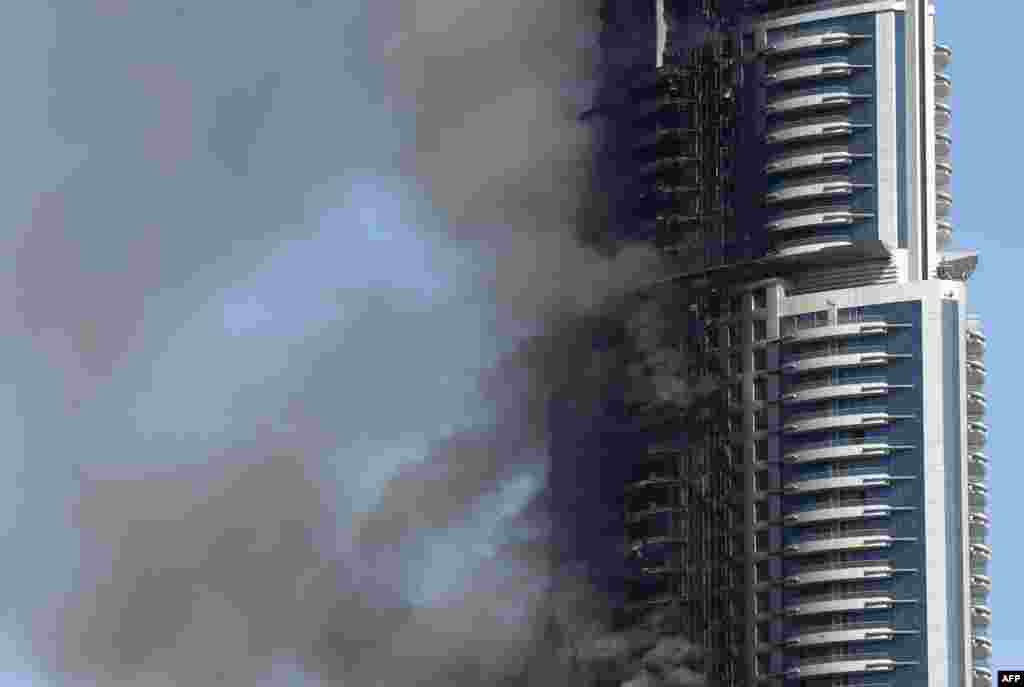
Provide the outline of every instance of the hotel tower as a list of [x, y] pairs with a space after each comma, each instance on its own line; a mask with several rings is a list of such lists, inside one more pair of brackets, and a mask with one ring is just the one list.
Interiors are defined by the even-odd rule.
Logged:
[[[629, 134], [615, 155], [633, 172], [623, 194], [634, 232], [678, 261], [678, 274], [650, 287], [680, 320], [673, 341], [675, 390], [628, 406], [641, 442], [601, 460], [616, 462], [621, 545], [615, 546], [624, 619], [676, 612], [681, 632], [708, 650], [705, 671], [712, 685], [756, 687], [987, 687], [991, 682], [989, 498], [983, 326], [967, 306], [967, 282], [978, 261], [974, 251], [953, 250], [950, 49], [935, 42], [936, 4], [929, 0], [647, 0], [649, 4], [607, 0], [604, 48], [620, 57], [614, 127]], [[648, 359], [647, 372], [665, 369]]]

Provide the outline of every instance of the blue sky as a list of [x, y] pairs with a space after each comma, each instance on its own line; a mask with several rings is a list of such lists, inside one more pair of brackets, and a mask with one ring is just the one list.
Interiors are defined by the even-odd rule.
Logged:
[[980, 266], [969, 285], [969, 309], [981, 315], [989, 342], [985, 360], [990, 372], [986, 388], [991, 436], [986, 450], [992, 462], [991, 473], [994, 557], [991, 566], [994, 587], [991, 599], [993, 610], [994, 668], [1024, 668], [1024, 598], [1017, 581], [1024, 559], [1019, 526], [1024, 520], [1024, 504], [1019, 491], [1024, 482], [1024, 464], [1013, 454], [1016, 399], [1016, 391], [1024, 382], [1024, 365], [1012, 354], [1024, 336], [1015, 282], [1024, 260], [1024, 238], [1018, 228], [1014, 199], [1020, 197], [1019, 181], [1021, 176], [1015, 165], [1023, 152], [1020, 136], [1012, 135], [1024, 97], [1019, 88], [1006, 86], [1016, 82], [1015, 70], [1021, 61], [1018, 28], [1024, 20], [1024, 5], [1017, 2], [979, 3], [938, 0], [937, 29], [939, 41], [953, 47], [953, 162], [954, 226], [956, 244], [980, 250]]

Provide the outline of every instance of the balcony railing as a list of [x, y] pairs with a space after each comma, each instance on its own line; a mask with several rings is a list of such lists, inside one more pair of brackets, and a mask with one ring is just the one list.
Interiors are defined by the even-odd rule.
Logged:
[[[791, 664], [790, 669], [837, 662], [848, 661], [875, 660], [883, 660], [892, 659], [891, 654], [879, 652], [872, 652], [868, 653], [838, 653], [825, 656], [803, 659]], [[890, 683], [883, 683], [889, 686]]]
[[786, 601], [785, 607], [803, 605], [822, 602], [884, 597], [892, 597], [892, 592], [887, 590], [866, 590], [857, 592], [842, 592], [819, 594], [795, 597]]
[[787, 637], [794, 638], [803, 635], [824, 632], [854, 630], [892, 627], [892, 621], [883, 620], [879, 621], [872, 621], [851, 623], [829, 624], [805, 625], [793, 627]]
[[885, 536], [890, 534], [889, 529], [879, 529], [838, 530], [823, 532], [818, 531], [802, 532], [797, 533], [789, 538], [785, 545], [799, 544], [855, 537], [862, 537]]
[[841, 499], [830, 501], [815, 501], [795, 507], [786, 507], [786, 513], [804, 513], [819, 510], [865, 506], [882, 505], [890, 505], [891, 501], [887, 498], [873, 497], [872, 498], [852, 499]]
[[790, 415], [784, 419], [783, 424], [788, 424], [818, 419], [829, 418], [837, 418], [849, 415], [888, 413], [889, 409], [888, 404], [872, 404], [861, 407], [848, 408], [848, 412], [836, 412], [830, 409], [826, 410], [814, 411]]
[[883, 560], [878, 560], [840, 561], [830, 563], [810, 565], [801, 565], [796, 571], [792, 571], [788, 574], [796, 575], [852, 568], [869, 567], [891, 567], [891, 560]]

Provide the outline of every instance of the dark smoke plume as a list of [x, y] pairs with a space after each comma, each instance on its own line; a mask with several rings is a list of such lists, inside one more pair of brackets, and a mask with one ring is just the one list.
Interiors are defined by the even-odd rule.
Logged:
[[[229, 448], [170, 466], [130, 467], [131, 456], [84, 458], [73, 524], [80, 536], [81, 559], [72, 587], [40, 620], [35, 647], [62, 685], [261, 685], [282, 663], [325, 685], [580, 685], [611, 678], [630, 685], [698, 685], [699, 653], [656, 624], [612, 633], [610, 605], [582, 573], [561, 568], [549, 535], [560, 526], [543, 491], [499, 520], [490, 537], [491, 550], [439, 600], [427, 604], [411, 598], [409, 586], [418, 550], [487, 514], [506, 486], [525, 475], [544, 475], [551, 462], [549, 404], [555, 395], [571, 399], [578, 424], [595, 417], [612, 386], [629, 376], [623, 346], [595, 350], [591, 342], [621, 329], [614, 312], [623, 294], [660, 276], [661, 264], [646, 248], [613, 240], [614, 197], [593, 161], [600, 132], [579, 116], [597, 98], [599, 0], [494, 2], [405, 0], [364, 6], [369, 39], [342, 36], [383, 66], [384, 94], [367, 89], [401, 116], [391, 131], [398, 154], [355, 152], [350, 169], [396, 167], [415, 182], [446, 221], [438, 239], [468, 248], [489, 274], [470, 296], [487, 304], [486, 333], [503, 344], [504, 357], [480, 375], [477, 388], [491, 422], [450, 421], [456, 429], [395, 470], [370, 508], [352, 508], [337, 482], [361, 480], [358, 465], [324, 470], [332, 453], [360, 439], [337, 428], [348, 408], [367, 406], [371, 389], [345, 387], [345, 379], [332, 379], [332, 394], [311, 391], [337, 360], [325, 349], [304, 382], [284, 392], [263, 427], [231, 425]], [[148, 293], [187, 278], [153, 262], [158, 251], [180, 248], [171, 230], [156, 230], [124, 245], [125, 267], [108, 282], [77, 262], [60, 199], [45, 197], [21, 249], [18, 313], [76, 371], [75, 399], [96, 391], [134, 346]], [[302, 192], [338, 170], [316, 148], [282, 137], [283, 174], [256, 153], [255, 142], [271, 135], [275, 106], [310, 73], [328, 90], [334, 73], [327, 33], [310, 28], [311, 56], [296, 69], [267, 64], [209, 100], [213, 118], [203, 144], [226, 172], [219, 183], [246, 183], [265, 175]], [[172, 176], [192, 163], [173, 141], [196, 133], [174, 113], [187, 92], [173, 67], [135, 75], [161, 94], [163, 124], [139, 134], [160, 172]], [[262, 199], [246, 186], [224, 193], [256, 208], [251, 216], [226, 215], [225, 227], [288, 222], [297, 212], [291, 204]], [[319, 120], [316, 100], [300, 106], [311, 114], [291, 133], [327, 141], [344, 122], [342, 108]], [[59, 269], [86, 285], [58, 299], [43, 275], [56, 245]], [[417, 339], [430, 320], [407, 318], [394, 305], [406, 356], [415, 359]], [[327, 4], [309, 0], [292, 8], [306, 21], [332, 22]], [[205, 21], [205, 3], [146, 21]], [[150, 208], [183, 222], [180, 208], [204, 195], [180, 204], [154, 194]], [[211, 252], [266, 237], [210, 234]], [[104, 19], [132, 17], [131, 5], [110, 0], [97, 5]], [[388, 435], [388, 403], [368, 410], [379, 434]], [[240, 36], [242, 55], [258, 55], [265, 43]], [[402, 283], [401, 267], [384, 267], [379, 280]], [[197, 376], [192, 382], [199, 401], [211, 380]], [[657, 370], [679, 364], [666, 357]]]

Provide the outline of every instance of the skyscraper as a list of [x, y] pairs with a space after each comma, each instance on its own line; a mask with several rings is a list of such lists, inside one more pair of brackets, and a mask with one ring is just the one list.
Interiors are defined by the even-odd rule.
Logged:
[[987, 564], [992, 554], [988, 541], [984, 336], [979, 319], [967, 310], [967, 282], [978, 261], [974, 252], [951, 249], [950, 48], [935, 44], [935, 5], [929, 0], [651, 0], [648, 8], [611, 0], [605, 5], [606, 47], [622, 94], [615, 127], [629, 134], [615, 157], [630, 160], [636, 181], [622, 195], [632, 230], [678, 260], [680, 273], [650, 289], [666, 317], [677, 322], [657, 355], [646, 351], [647, 394], [629, 406], [641, 440], [622, 468], [626, 564], [621, 579], [625, 617], [635, 621], [659, 609], [680, 619], [680, 631], [709, 650], [706, 671], [713, 684], [786, 687], [990, 685], [991, 678]]

